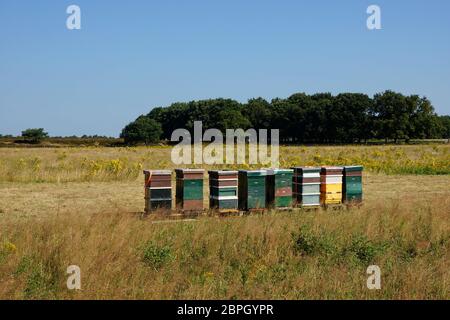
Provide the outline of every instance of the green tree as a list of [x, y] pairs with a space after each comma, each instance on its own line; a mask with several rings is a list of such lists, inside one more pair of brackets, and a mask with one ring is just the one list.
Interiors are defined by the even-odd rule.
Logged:
[[447, 116], [440, 116], [439, 115], [438, 120], [440, 124], [439, 126], [440, 128], [440, 138], [449, 139], [450, 139], [450, 116], [446, 115]]
[[334, 119], [333, 125], [336, 129], [338, 141], [350, 143], [367, 139], [370, 135], [371, 126], [368, 113], [372, 106], [372, 100], [367, 95], [352, 93], [343, 93], [345, 94], [340, 94], [334, 98], [332, 111]]
[[[331, 93], [319, 93], [311, 96], [314, 103], [311, 109], [308, 113], [312, 114], [308, 117], [312, 122], [312, 126], [309, 126], [308, 135], [312, 141], [322, 142], [339, 142], [338, 134], [338, 130], [335, 126], [337, 119], [337, 115], [335, 114], [333, 105], [334, 103], [334, 98]], [[310, 117], [314, 115], [314, 117]]]
[[[153, 109], [144, 117], [156, 121], [149, 127], [162, 126], [162, 133], [159, 138], [170, 139], [173, 131], [183, 127], [192, 133], [195, 121], [202, 121], [204, 131], [211, 128], [222, 130], [235, 128], [280, 129], [280, 142], [291, 143], [338, 143], [359, 142], [374, 138], [392, 139], [393, 140], [417, 138], [421, 139], [448, 136], [448, 119], [437, 116], [430, 101], [417, 95], [406, 96], [392, 91], [386, 91], [371, 98], [365, 94], [345, 93], [335, 96], [330, 93], [319, 93], [312, 95], [304, 93], [296, 93], [285, 99], [275, 98], [269, 102], [261, 98], [251, 99], [244, 105], [235, 100], [223, 98], [174, 103], [167, 107], [158, 107]], [[148, 132], [154, 132], [150, 138], [142, 136], [140, 127], [146, 126], [144, 120], [136, 121], [123, 130], [123, 137], [127, 137], [127, 141], [156, 141], [160, 130], [152, 129]]]
[[417, 95], [413, 95], [406, 97], [409, 109], [408, 110], [410, 114], [409, 120], [410, 124], [410, 137], [413, 138], [423, 139], [430, 138], [436, 138], [440, 137], [440, 127], [441, 123], [439, 121], [432, 105], [430, 101], [426, 97], [422, 97], [422, 98]]
[[157, 122], [161, 124], [163, 133], [162, 134], [162, 138], [165, 139], [170, 140], [173, 131], [176, 129], [185, 127], [187, 115], [189, 107], [189, 103], [175, 103], [165, 108], [159, 107], [152, 109], [147, 116], [148, 118], [153, 119]]
[[291, 117], [288, 111], [289, 104], [287, 99], [276, 98], [271, 100], [272, 109], [272, 113], [271, 128], [275, 129], [279, 129], [279, 134], [280, 142], [289, 142], [290, 138], [290, 128], [286, 127], [290, 120], [291, 122]]
[[266, 129], [270, 128], [271, 120], [271, 104], [262, 98], [257, 98], [255, 99], [250, 99], [243, 109], [242, 114], [248, 119], [251, 124], [251, 127], [255, 129]]
[[122, 131], [120, 137], [124, 139], [125, 143], [128, 144], [145, 143], [146, 145], [159, 142], [161, 136], [163, 132], [162, 129], [161, 124], [156, 121], [145, 116], [140, 116], [137, 120], [127, 125]]
[[312, 100], [310, 96], [304, 93], [297, 93], [292, 95], [287, 99], [284, 112], [286, 121], [283, 125], [286, 128], [287, 140], [293, 142], [302, 142], [310, 138], [307, 119], [308, 114], [311, 110], [314, 105]]
[[234, 129], [241, 128], [245, 130], [252, 126], [249, 120], [245, 117], [242, 114], [239, 110], [234, 109], [230, 109], [228, 110], [224, 110], [219, 113], [221, 119], [217, 124], [217, 129], [221, 130], [224, 134], [226, 130], [227, 129]]
[[384, 93], [376, 94], [374, 97], [374, 103], [373, 114], [375, 117], [374, 125], [376, 129], [378, 138], [384, 138], [385, 140], [392, 139], [396, 142], [400, 139], [404, 139], [408, 140], [410, 137], [409, 135], [411, 131], [411, 123], [410, 119], [411, 113], [410, 107], [405, 96], [399, 93], [391, 91], [385, 91]]
[[48, 137], [48, 133], [43, 130], [45, 129], [41, 128], [32, 128], [22, 131], [22, 132], [21, 136], [32, 143], [40, 143], [43, 139]]

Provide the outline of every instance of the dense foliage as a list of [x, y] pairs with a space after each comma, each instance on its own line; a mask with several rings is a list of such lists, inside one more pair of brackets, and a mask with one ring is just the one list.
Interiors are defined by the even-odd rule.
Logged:
[[33, 128], [29, 129], [23, 130], [21, 134], [23, 138], [32, 143], [39, 143], [42, 139], [47, 138], [48, 138], [48, 133], [43, 130], [45, 129], [41, 128]]
[[151, 118], [142, 116], [135, 121], [126, 126], [122, 132], [121, 137], [124, 139], [125, 143], [134, 144], [134, 143], [143, 142], [146, 144], [155, 143], [159, 141], [162, 133], [161, 124]]
[[285, 99], [276, 98], [269, 102], [261, 98], [252, 99], [243, 104], [230, 99], [215, 99], [172, 104], [168, 107], [158, 107], [153, 109], [146, 115], [140, 117], [122, 130], [122, 137], [133, 136], [133, 142], [146, 141], [149, 133], [155, 138], [160, 133], [158, 126], [144, 127], [140, 125], [144, 119], [151, 119], [161, 125], [162, 133], [159, 138], [170, 140], [173, 130], [180, 128], [185, 128], [192, 132], [194, 121], [203, 121], [203, 129], [216, 128], [223, 131], [230, 128], [280, 129], [280, 141], [298, 143], [312, 142], [317, 143], [349, 143], [366, 141], [368, 139], [402, 140], [434, 138], [450, 138], [450, 121], [448, 116], [437, 116], [431, 103], [427, 98], [416, 95], [407, 96], [391, 91], [387, 91], [376, 95], [372, 98], [365, 94], [345, 93], [334, 96], [328, 92], [311, 95], [297, 93]]

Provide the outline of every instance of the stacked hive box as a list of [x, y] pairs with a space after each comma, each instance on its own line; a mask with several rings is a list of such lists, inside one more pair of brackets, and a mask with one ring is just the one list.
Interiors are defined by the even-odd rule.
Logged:
[[171, 209], [172, 201], [172, 195], [171, 178], [172, 174], [170, 170], [144, 170], [145, 180], [145, 212], [147, 213], [153, 210], [160, 209]]
[[239, 209], [245, 211], [260, 210], [265, 208], [266, 200], [266, 170], [256, 170], [252, 171], [240, 170], [239, 173], [238, 183], [239, 183], [238, 197]]
[[210, 204], [210, 209], [215, 209], [221, 211], [237, 211], [238, 205], [238, 171], [209, 171]]
[[343, 201], [346, 203], [362, 203], [362, 176], [363, 166], [344, 166], [343, 187]]
[[287, 208], [292, 206], [292, 187], [293, 169], [267, 169], [266, 184], [266, 208]]
[[320, 180], [321, 182], [320, 176], [321, 168], [305, 167], [294, 167], [293, 188], [293, 194], [294, 202], [296, 206], [307, 207], [320, 207], [320, 199], [321, 193]]
[[321, 172], [321, 203], [325, 205], [342, 204], [342, 189], [343, 171], [343, 167], [322, 167]]
[[176, 169], [176, 204], [177, 208], [186, 211], [203, 211], [203, 187], [204, 169]]

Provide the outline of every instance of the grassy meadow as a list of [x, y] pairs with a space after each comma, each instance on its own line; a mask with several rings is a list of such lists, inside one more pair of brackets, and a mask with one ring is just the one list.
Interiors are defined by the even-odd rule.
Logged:
[[[143, 216], [143, 168], [173, 168], [168, 147], [105, 148], [101, 147], [49, 148], [0, 148], [0, 299], [316, 299], [450, 299], [450, 144], [403, 146], [289, 146], [280, 148], [280, 167], [290, 167], [294, 165], [364, 164], [364, 205], [357, 209], [279, 212], [228, 218], [208, 215], [188, 221], [162, 220]], [[68, 265], [80, 265], [82, 291], [69, 291], [66, 287]], [[382, 274], [382, 290], [368, 290], [366, 268], [373, 264], [380, 266]]]
[[[141, 176], [143, 168], [174, 169], [175, 165], [171, 162], [171, 146], [159, 146], [157, 147], [138, 147], [130, 148], [126, 147], [110, 148], [99, 147], [47, 148], [0, 148], [0, 181], [7, 182], [88, 182], [133, 181]], [[450, 175], [450, 144], [436, 144], [434, 145], [372, 146], [324, 146], [312, 147], [284, 146], [280, 147], [280, 167], [289, 167], [301, 165], [342, 165], [363, 164], [368, 172], [392, 175]], [[257, 169], [259, 165], [237, 164], [236, 165], [202, 166], [207, 169], [216, 167], [231, 169], [244, 168]]]

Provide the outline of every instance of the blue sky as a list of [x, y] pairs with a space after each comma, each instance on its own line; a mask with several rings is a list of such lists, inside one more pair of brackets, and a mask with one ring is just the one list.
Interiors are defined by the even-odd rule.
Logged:
[[[439, 114], [450, 114], [450, 0], [394, 0], [297, 1], [231, 0], [152, 1], [60, 0], [46, 1], [0, 0], [0, 134], [20, 134], [21, 130], [31, 127], [44, 127], [51, 135], [94, 134], [118, 136], [124, 125], [156, 106], [166, 106], [172, 102], [221, 97], [231, 98], [244, 102], [249, 98], [261, 96], [265, 98], [286, 97], [295, 92], [362, 92], [370, 95], [387, 89], [428, 96]], [[380, 5], [382, 12], [382, 30], [369, 31], [366, 27], [366, 8], [372, 4]], [[66, 8], [72, 4], [80, 5], [82, 30], [66, 29]]]

